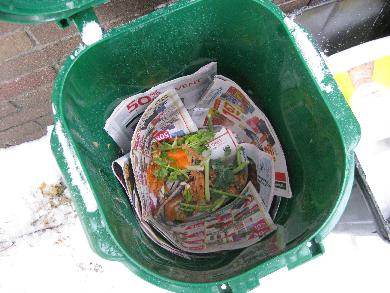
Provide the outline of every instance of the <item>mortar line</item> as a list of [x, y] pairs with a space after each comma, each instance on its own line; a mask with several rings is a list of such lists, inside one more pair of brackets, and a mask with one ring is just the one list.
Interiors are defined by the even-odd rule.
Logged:
[[[42, 116], [38, 116], [40, 117], [37, 117], [27, 121], [24, 121], [23, 123], [11, 126], [5, 129], [0, 130], [0, 134], [13, 128], [25, 125], [25, 124], [33, 122], [33, 123], [37, 124], [34, 120], [42, 117]], [[26, 135], [32, 134], [35, 132], [33, 132], [25, 134]], [[42, 127], [39, 124], [37, 125], [40, 127]], [[46, 115], [42, 115], [44, 116]]]
[[49, 113], [50, 114], [46, 114], [39, 117], [35, 118], [35, 120], [33, 120], [33, 122], [43, 129], [45, 129], [47, 132], [47, 126], [49, 125], [43, 125], [41, 124], [36, 120], [42, 118], [46, 116], [53, 115]]
[[[52, 45], [61, 41], [66, 41], [80, 34], [78, 33], [76, 33], [50, 42], [46, 44], [41, 44], [34, 46], [31, 50], [23, 52], [20, 53], [14, 56], [10, 57], [6, 59], [2, 62], [0, 64], [2, 64], [24, 56], [28, 55], [37, 51], [40, 51]], [[76, 48], [77, 47], [73, 48], [76, 49]]]
[[0, 82], [0, 86], [2, 86], [13, 82], [17, 80], [15, 79], [21, 79], [31, 74], [34, 74], [43, 69], [47, 67], [51, 67], [53, 65], [48, 65], [41, 67], [32, 71], [18, 76], [13, 79], [5, 80], [4, 80]]
[[[17, 110], [23, 109], [21, 108], [23, 107], [19, 107], [15, 102], [11, 100], [7, 100], [7, 102], [14, 106]], [[9, 115], [12, 114], [11, 112]]]

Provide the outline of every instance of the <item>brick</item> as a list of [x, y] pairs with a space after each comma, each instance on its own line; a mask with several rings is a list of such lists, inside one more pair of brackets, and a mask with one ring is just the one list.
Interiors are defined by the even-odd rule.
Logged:
[[286, 2], [290, 1], [292, 0], [274, 0], [272, 1], [273, 3], [278, 5]]
[[4, 61], [5, 60], [10, 57], [18, 55], [20, 53], [25, 52], [29, 50], [33, 47], [33, 44], [30, 39], [26, 32], [22, 31], [18, 32], [16, 32], [12, 34], [7, 35], [4, 37], [0, 38], [0, 62]]
[[[115, 7], [109, 7], [108, 11], [100, 11], [102, 20], [103, 18], [102, 24], [102, 28], [106, 31], [124, 24], [129, 22], [156, 9], [156, 8], [162, 4], [167, 4], [177, 1], [175, 0], [160, 0], [156, 1], [151, 1], [147, 2], [143, 1], [138, 1], [136, 4], [138, 8], [134, 9], [128, 10], [124, 12], [119, 11], [118, 13], [112, 13], [112, 9], [116, 9], [116, 3], [112, 4]], [[110, 16], [106, 14], [111, 12]], [[120, 17], [113, 18], [118, 15]], [[127, 9], [131, 9], [128, 6]]]
[[30, 31], [35, 38], [39, 43], [40, 44], [47, 44], [64, 38], [72, 35], [76, 35], [79, 33], [78, 32], [74, 24], [72, 22], [72, 26], [62, 29], [57, 26], [54, 22], [49, 22], [51, 23], [45, 23], [43, 24], [30, 26]]
[[19, 111], [0, 119], [0, 131], [4, 131], [18, 125], [20, 125], [24, 123], [32, 121], [40, 117], [50, 114], [52, 110], [51, 108], [51, 104], [50, 102], [46, 102], [46, 103], [38, 105], [33, 106], [35, 107], [28, 108], [24, 108]]
[[329, 2], [332, 0], [311, 0], [309, 4], [310, 6], [314, 6], [325, 3], [325, 2]]
[[56, 75], [55, 69], [50, 66], [41, 69], [36, 72], [31, 73], [16, 79], [13, 81], [1, 84], [0, 85], [0, 99], [11, 98], [23, 94], [39, 87], [45, 84], [52, 83]]
[[14, 31], [19, 30], [23, 28], [23, 25], [16, 24], [5, 22], [0, 22], [0, 36]]
[[288, 1], [284, 1], [284, 3], [279, 4], [279, 6], [285, 13], [289, 13], [296, 9], [298, 9], [306, 5], [311, 1], [309, 0], [292, 0]]
[[113, 20], [103, 23], [102, 26], [103, 30], [106, 31], [124, 24], [138, 17], [140, 15], [126, 15]]
[[23, 124], [13, 127], [5, 131], [0, 132], [0, 148], [8, 147], [39, 138], [46, 134], [47, 131], [40, 126], [34, 122], [28, 122]]
[[124, 0], [113, 0], [109, 2], [96, 8], [95, 11], [98, 18], [101, 23], [112, 20], [117, 18], [125, 13], [128, 14], [137, 4], [138, 0], [131, 2]]
[[37, 107], [29, 109], [21, 110], [5, 117], [0, 120], [0, 132], [2, 132], [12, 128], [16, 126], [21, 125], [28, 122], [33, 122], [37, 119], [43, 116], [48, 115], [48, 110], [42, 107]]
[[47, 46], [40, 50], [35, 50], [32, 52], [22, 56], [8, 60], [0, 64], [0, 80], [4, 81], [13, 79], [23, 74], [30, 73], [34, 71], [52, 64], [56, 63], [61, 60], [67, 55], [68, 55], [79, 45], [81, 41], [79, 36], [75, 36], [68, 39], [61, 40], [53, 44]]
[[17, 111], [17, 108], [13, 105], [7, 101], [0, 101], [0, 118], [4, 117], [5, 116], [9, 115]]
[[143, 1], [141, 0], [142, 10], [141, 10], [143, 15], [147, 13], [151, 12], [166, 5], [168, 5], [176, 2], [179, 0], [161, 0], [147, 1]]
[[50, 104], [51, 102], [52, 90], [52, 86], [53, 85], [49, 84], [25, 94], [10, 99], [11, 102], [19, 108], [25, 108], [27, 109], [39, 106], [42, 106], [46, 104]]
[[45, 127], [50, 126], [48, 125], [53, 125], [53, 116], [52, 114], [48, 114], [48, 115], [43, 116], [35, 120], [35, 122], [37, 122], [40, 126]]
[[60, 70], [61, 68], [61, 66], [66, 58], [66, 55], [63, 59], [58, 61], [58, 63], [53, 64], [53, 67], [57, 74]]
[[113, 20], [126, 15], [142, 15], [153, 10], [157, 6], [164, 3], [173, 2], [168, 0], [150, 0], [152, 1], [138, 0], [131, 1], [125, 0], [112, 0], [107, 3], [96, 8], [96, 14], [102, 23]]

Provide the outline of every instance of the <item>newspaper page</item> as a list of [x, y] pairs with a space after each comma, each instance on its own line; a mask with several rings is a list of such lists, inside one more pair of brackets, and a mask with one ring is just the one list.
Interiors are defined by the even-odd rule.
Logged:
[[134, 182], [132, 182], [132, 173], [131, 166], [130, 155], [131, 154], [127, 153], [113, 162], [112, 165], [112, 170], [115, 176], [118, 180], [126, 192], [132, 204], [133, 204], [131, 195], [133, 191], [134, 187]]
[[[276, 135], [268, 120], [237, 84], [222, 76], [216, 75], [216, 63], [210, 63], [192, 75], [177, 79], [155, 87], [149, 91], [129, 98], [121, 103], [106, 122], [110, 130], [120, 138], [130, 152], [113, 162], [112, 168], [115, 175], [125, 190], [134, 209], [141, 228], [152, 241], [169, 251], [184, 258], [199, 257], [206, 253], [243, 248], [253, 245], [274, 231], [276, 227], [269, 213], [274, 196], [291, 197], [291, 193], [284, 155]], [[195, 214], [187, 218], [185, 222], [166, 222], [164, 215], [160, 213], [164, 204], [181, 192], [183, 187], [178, 184], [165, 185], [157, 195], [149, 191], [147, 179], [147, 168], [151, 161], [151, 146], [156, 141], [161, 141], [188, 134], [208, 126], [208, 114], [211, 118], [216, 137], [208, 145], [212, 160], [224, 155], [227, 145], [232, 151], [232, 156], [239, 152], [250, 163], [247, 170], [248, 176], [247, 184], [238, 198], [226, 202], [221, 208], [212, 211]], [[183, 82], [187, 78], [193, 78], [197, 73], [203, 77], [190, 86], [177, 88], [174, 82]], [[134, 106], [132, 113], [128, 113], [128, 103], [146, 96], [151, 98], [143, 105]], [[166, 89], [163, 93], [157, 90]], [[126, 123], [122, 118], [129, 119]]]
[[161, 203], [161, 198], [149, 191], [147, 183], [147, 168], [151, 158], [151, 146], [153, 142], [176, 137], [198, 131], [197, 127], [194, 123], [175, 90], [168, 90], [155, 99], [143, 114], [136, 127], [131, 144], [131, 150], [130, 154], [137, 191], [140, 198], [142, 210], [142, 217], [145, 219], [156, 211]]
[[240, 195], [245, 199], [237, 198], [229, 204], [204, 218], [196, 221], [173, 225], [169, 225], [160, 219], [149, 219], [153, 226], [164, 232], [164, 235], [181, 250], [192, 253], [207, 253], [225, 250], [232, 250], [247, 247], [255, 243], [276, 229], [275, 225], [267, 212], [262, 200], [260, 196], [251, 182], [249, 182]]
[[134, 184], [132, 181], [130, 158], [129, 154], [127, 154], [113, 162], [112, 167], [114, 173], [118, 180], [121, 184], [126, 192], [130, 200], [130, 202], [136, 214], [136, 217], [141, 228], [148, 237], [154, 242], [160, 246], [173, 253], [179, 256], [189, 259], [191, 258], [188, 254], [180, 250], [168, 243], [162, 238], [155, 233], [148, 223], [142, 220], [140, 203], [138, 197], [133, 188]]
[[[146, 175], [146, 171], [151, 155], [150, 151], [152, 142], [167, 139], [197, 131], [198, 130], [175, 91], [167, 91], [154, 101], [141, 117], [133, 137], [131, 155], [136, 183], [142, 207], [142, 219], [148, 222], [156, 229], [173, 245], [179, 249], [191, 253], [207, 253], [230, 249], [241, 248], [256, 242], [267, 233], [273, 231], [273, 223], [267, 212], [267, 208], [264, 204], [263, 199], [250, 181], [241, 195], [250, 200], [236, 200], [224, 207], [212, 213], [203, 213], [208, 218], [199, 220], [209, 228], [207, 236], [202, 243], [208, 246], [201, 249], [191, 244], [197, 243], [202, 239], [192, 239], [188, 240], [179, 238], [184, 235], [180, 229], [186, 228], [183, 233], [189, 233], [188, 228], [193, 222], [171, 226], [165, 223], [163, 217], [155, 217], [156, 211], [163, 210], [163, 206], [169, 199], [159, 201], [159, 197], [149, 191]], [[267, 154], [263, 157], [244, 145], [247, 149], [247, 156], [252, 157], [260, 175], [256, 176], [262, 185], [259, 189], [263, 192], [272, 192], [274, 175], [272, 168], [273, 162], [272, 157]], [[216, 134], [214, 139], [209, 144], [211, 152], [217, 158], [222, 155], [224, 147], [229, 146], [229, 148], [237, 149], [237, 140], [232, 132], [222, 127]], [[219, 222], [220, 217], [230, 217], [234, 223], [226, 228], [231, 232], [229, 236], [231, 240], [228, 245], [212, 239], [218, 236]], [[174, 197], [176, 191], [180, 193], [180, 185], [171, 193]], [[238, 226], [247, 231], [249, 235], [244, 235]], [[271, 195], [267, 193], [264, 197], [268, 202]], [[198, 230], [193, 232], [199, 236]]]
[[[244, 154], [253, 164], [257, 172], [249, 172], [250, 176], [249, 178], [256, 188], [268, 212], [269, 211], [274, 197], [274, 183], [275, 179], [274, 174], [274, 165], [272, 156], [267, 153], [262, 151], [258, 149], [254, 144], [243, 143], [238, 146], [242, 147]], [[251, 174], [255, 174], [255, 178], [251, 178]]]
[[285, 157], [280, 143], [271, 124], [265, 115], [236, 83], [220, 75], [216, 75], [212, 84], [205, 93], [193, 111], [192, 117], [199, 128], [200, 127], [206, 125], [208, 119], [207, 115], [211, 115], [213, 124], [218, 125], [222, 125], [231, 130], [237, 135], [239, 142], [243, 142], [255, 144], [258, 148], [268, 153], [273, 156], [275, 163], [275, 195], [289, 198], [292, 196]]
[[134, 95], [126, 99], [119, 104], [107, 120], [104, 127], [105, 131], [109, 134], [122, 150], [125, 153], [130, 151], [130, 143], [135, 129], [139, 119], [144, 111], [153, 100], [169, 89], [175, 89], [185, 105], [186, 109], [191, 109], [195, 106], [206, 89], [208, 88], [217, 72], [217, 62], [212, 62], [202, 67], [193, 74], [177, 78], [158, 85], [145, 92]]
[[[234, 259], [223, 266], [216, 269], [204, 271], [200, 271], [195, 275], [192, 276], [192, 282], [202, 282], [206, 276], [208, 278], [215, 277], [209, 281], [218, 281], [221, 276], [233, 276], [241, 272], [252, 268], [262, 262], [262, 260], [276, 256], [284, 251], [286, 244], [286, 230], [283, 226], [277, 225], [277, 229], [259, 242], [244, 249]], [[190, 272], [183, 268], [180, 273], [182, 276], [186, 276]]]

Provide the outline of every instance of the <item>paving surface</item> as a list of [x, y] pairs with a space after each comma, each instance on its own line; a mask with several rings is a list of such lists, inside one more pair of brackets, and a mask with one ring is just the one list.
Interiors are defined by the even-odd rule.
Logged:
[[[41, 137], [46, 133], [46, 126], [52, 124], [51, 95], [53, 82], [60, 67], [65, 59], [81, 42], [80, 37], [74, 25], [63, 30], [57, 27], [55, 23], [47, 23], [39, 25], [19, 25], [0, 22], [0, 148], [15, 145]], [[110, 0], [112, 1], [95, 9], [104, 30], [117, 26], [152, 11], [171, 0]], [[288, 12], [311, 2], [310, 0], [274, 0], [284, 11]]]

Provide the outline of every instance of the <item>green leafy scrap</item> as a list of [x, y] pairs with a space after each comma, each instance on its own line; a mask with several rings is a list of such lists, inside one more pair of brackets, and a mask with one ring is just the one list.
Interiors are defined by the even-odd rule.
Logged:
[[184, 143], [185, 144], [189, 147], [195, 150], [196, 152], [201, 153], [206, 150], [207, 150], [207, 145], [214, 137], [214, 133], [211, 131], [206, 130], [202, 129], [195, 133], [191, 134], [190, 134], [185, 138]]
[[190, 188], [185, 188], [183, 192], [183, 196], [186, 203], [190, 203], [192, 200], [192, 194]]
[[226, 191], [229, 186], [234, 182], [235, 177], [232, 168], [233, 167], [231, 164], [227, 164], [221, 160], [213, 160], [211, 164], [212, 168], [215, 172], [215, 180], [214, 187], [221, 190]]
[[176, 167], [171, 166], [168, 159], [165, 159], [157, 157], [158, 158], [154, 158], [154, 163], [156, 163], [160, 168], [154, 172], [154, 175], [160, 180], [162, 180], [168, 178], [169, 181], [175, 181], [182, 178], [183, 177], [188, 179], [189, 178], [188, 174], [190, 170], [176, 168]]

